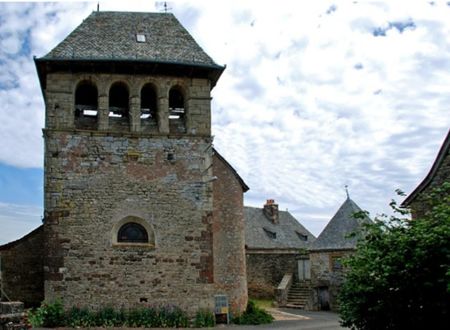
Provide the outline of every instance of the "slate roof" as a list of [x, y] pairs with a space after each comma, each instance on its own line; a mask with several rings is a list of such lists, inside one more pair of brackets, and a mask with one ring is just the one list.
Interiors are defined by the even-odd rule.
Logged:
[[450, 130], [449, 130], [445, 139], [430, 170], [426, 177], [423, 180], [406, 199], [402, 202], [401, 206], [406, 207], [410, 205], [420, 193], [424, 191], [430, 184], [432, 182], [443, 163], [446, 157], [450, 157]]
[[[310, 242], [315, 239], [314, 235], [312, 234], [304, 227], [287, 211], [279, 211], [279, 224], [273, 224], [264, 214], [262, 208], [248, 207], [244, 207], [245, 231], [245, 244], [248, 249], [294, 249], [307, 248]], [[307, 236], [307, 241], [302, 241], [296, 232]], [[276, 234], [276, 238], [270, 238], [266, 232], [266, 230]]]
[[[115, 12], [98, 11], [91, 14], [71, 33], [58, 45], [41, 59], [52, 60], [136, 60], [166, 63], [181, 63], [217, 67], [213, 60], [209, 57], [180, 23], [172, 13]], [[146, 42], [137, 42], [137, 34], [144, 34]]]
[[351, 238], [347, 237], [349, 234], [360, 231], [365, 223], [371, 223], [371, 220], [366, 216], [360, 220], [353, 217], [354, 213], [363, 211], [355, 202], [348, 197], [315, 241], [310, 245], [310, 250], [314, 251], [319, 250], [332, 250], [355, 249], [358, 237], [353, 237]]

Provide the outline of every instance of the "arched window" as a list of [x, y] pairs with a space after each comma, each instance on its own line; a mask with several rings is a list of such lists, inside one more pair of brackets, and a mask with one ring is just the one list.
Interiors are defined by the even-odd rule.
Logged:
[[83, 81], [78, 84], [75, 93], [75, 127], [83, 129], [95, 129], [96, 127], [98, 111], [98, 92], [96, 86], [92, 82], [88, 81]]
[[183, 93], [180, 87], [176, 86], [170, 89], [169, 94], [169, 121], [170, 131], [173, 132], [184, 133], [186, 129], [185, 128], [185, 103]]
[[117, 242], [122, 243], [149, 243], [148, 234], [145, 228], [141, 225], [137, 223], [132, 222], [128, 222], [121, 226], [118, 232]]
[[129, 95], [127, 86], [124, 84], [119, 82], [113, 84], [110, 89], [109, 94], [109, 117], [128, 117], [129, 111]]
[[143, 131], [147, 131], [157, 127], [157, 95], [154, 88], [152, 84], [145, 84], [141, 91], [141, 112], [140, 116], [141, 122], [141, 127]]

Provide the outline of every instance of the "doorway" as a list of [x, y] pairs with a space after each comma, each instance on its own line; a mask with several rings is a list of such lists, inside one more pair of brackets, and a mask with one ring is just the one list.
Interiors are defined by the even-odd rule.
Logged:
[[299, 281], [309, 280], [311, 279], [310, 260], [308, 259], [299, 259], [298, 262], [298, 277]]

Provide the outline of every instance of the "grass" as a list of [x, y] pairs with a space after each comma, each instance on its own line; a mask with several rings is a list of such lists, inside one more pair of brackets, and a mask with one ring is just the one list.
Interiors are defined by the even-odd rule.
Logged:
[[274, 305], [274, 301], [270, 299], [262, 299], [248, 298], [253, 301], [254, 301], [256, 306], [262, 309], [266, 310], [273, 307]]

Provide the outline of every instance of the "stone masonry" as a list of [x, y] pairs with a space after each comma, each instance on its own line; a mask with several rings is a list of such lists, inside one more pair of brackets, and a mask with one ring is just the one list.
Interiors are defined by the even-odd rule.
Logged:
[[293, 274], [295, 277], [297, 273], [297, 261], [301, 255], [300, 252], [296, 253], [278, 253], [275, 251], [269, 252], [247, 253], [246, 264], [247, 262], [247, 275], [249, 295], [253, 298], [273, 298], [275, 294], [275, 289], [279, 284], [285, 274]]
[[323, 309], [338, 310], [338, 295], [343, 282], [345, 269], [342, 264], [342, 259], [349, 256], [354, 251], [348, 251], [340, 250], [338, 251], [330, 251], [310, 252], [311, 267], [311, 285], [314, 289], [312, 293], [312, 301], [309, 302], [312, 309]]
[[[235, 311], [240, 311], [246, 304], [245, 267], [243, 247], [242, 216], [227, 220], [213, 217], [212, 144], [210, 133], [210, 88], [208, 80], [114, 75], [57, 74], [47, 75], [46, 101], [45, 158], [45, 219], [46, 255], [45, 262], [45, 299], [63, 298], [66, 307], [81, 305], [96, 308], [112, 302], [121, 306], [130, 307], [145, 304], [175, 304], [188, 311], [200, 308], [213, 308], [214, 293], [228, 294]], [[74, 130], [74, 93], [77, 83], [88, 78], [99, 90], [98, 130]], [[129, 125], [109, 127], [107, 112], [108, 89], [115, 80], [126, 83], [130, 92], [130, 114]], [[158, 102], [158, 132], [142, 133], [139, 123], [140, 100], [139, 93], [143, 84], [150, 81], [157, 86]], [[168, 134], [168, 90], [175, 85], [182, 87], [186, 97], [186, 122], [187, 134]], [[135, 244], [117, 243], [117, 228], [131, 218], [146, 228], [151, 238], [148, 244]], [[225, 250], [227, 258], [238, 258], [230, 263], [219, 258]], [[224, 236], [234, 238], [234, 243], [220, 238]], [[227, 229], [212, 230], [225, 224]], [[231, 233], [220, 232], [235, 227]], [[238, 272], [230, 272], [228, 267], [236, 268]], [[242, 188], [237, 198], [242, 200]], [[213, 255], [216, 249], [218, 258]]]
[[44, 299], [44, 294], [43, 289], [44, 285], [43, 276], [43, 244], [44, 240], [42, 225], [21, 239], [7, 244], [0, 247], [1, 269], [1, 282], [2, 288], [6, 295], [11, 299], [22, 301], [26, 307], [32, 307], [39, 306], [40, 302]]

